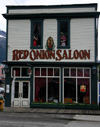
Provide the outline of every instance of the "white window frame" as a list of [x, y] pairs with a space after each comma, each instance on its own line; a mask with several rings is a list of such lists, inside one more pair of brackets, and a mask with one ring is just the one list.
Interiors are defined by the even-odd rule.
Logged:
[[13, 79], [12, 71], [13, 73], [13, 68], [20, 68], [20, 76], [16, 76], [16, 78], [30, 78], [30, 74], [29, 76], [22, 76], [22, 68], [30, 68], [26, 66], [19, 67], [17, 66], [13, 66], [12, 68], [11, 66], [11, 76]]
[[[91, 104], [91, 84], [90, 86], [91, 82], [91, 68], [87, 67], [64, 67], [63, 70], [63, 92], [62, 90], [63, 94], [63, 98], [62, 96], [63, 100], [63, 104], [64, 102], [64, 78], [76, 78], [76, 102], [78, 102], [78, 98], [77, 87], [77, 79], [80, 78], [88, 78], [90, 82], [89, 86], [90, 90], [89, 88], [90, 92], [89, 90], [90, 95], [89, 93], [90, 101]], [[83, 76], [77, 76], [77, 69], [83, 69]], [[84, 77], [84, 69], [89, 69], [89, 77]], [[64, 76], [64, 69], [69, 69], [69, 76]], [[71, 76], [71, 69], [76, 69], [76, 76]]]
[[[35, 100], [35, 77], [39, 77], [46, 78], [46, 102], [48, 102], [48, 78], [59, 78], [59, 102], [61, 102], [61, 77], [60, 79], [61, 75], [61, 68], [59, 67], [34, 67], [33, 70], [34, 73], [33, 78], [34, 76], [33, 85], [33, 100]], [[40, 68], [40, 76], [35, 76], [35, 68]], [[46, 76], [41, 76], [41, 68], [46, 68]], [[53, 68], [53, 76], [48, 76], [48, 68]], [[59, 69], [59, 76], [54, 76], [54, 69], [57, 68]]]

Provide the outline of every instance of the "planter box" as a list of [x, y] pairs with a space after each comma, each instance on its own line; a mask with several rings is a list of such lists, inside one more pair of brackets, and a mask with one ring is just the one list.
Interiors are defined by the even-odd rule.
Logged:
[[92, 105], [91, 106], [87, 105], [65, 105], [51, 104], [42, 104], [32, 103], [31, 106], [31, 108], [46, 108], [50, 109], [48, 108], [57, 109], [81, 109], [85, 110], [83, 109], [94, 110], [92, 109], [96, 110], [100, 110], [100, 108], [97, 104], [96, 106]]
[[95, 106], [91, 105], [93, 106], [85, 105], [65, 105], [64, 108], [67, 109], [81, 109], [85, 110], [83, 109], [93, 110], [94, 109], [95, 110], [99, 110], [100, 109], [99, 106]]

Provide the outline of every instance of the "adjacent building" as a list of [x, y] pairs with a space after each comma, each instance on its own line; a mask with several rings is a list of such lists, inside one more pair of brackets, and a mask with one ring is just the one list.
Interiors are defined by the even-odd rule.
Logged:
[[5, 87], [5, 74], [3, 69], [5, 66], [6, 65], [0, 64], [0, 87], [6, 88]]

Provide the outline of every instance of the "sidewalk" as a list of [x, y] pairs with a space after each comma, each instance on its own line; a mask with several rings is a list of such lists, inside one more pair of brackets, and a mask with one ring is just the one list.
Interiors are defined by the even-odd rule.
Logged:
[[90, 115], [100, 115], [100, 110], [81, 110], [67, 109], [50, 109], [36, 108], [29, 108], [17, 107], [11, 108], [13, 107], [4, 107], [3, 112], [8, 112], [23, 113], [43, 113], [50, 114], [48, 113], [53, 114], [75, 114]]
[[100, 114], [99, 116], [97, 115], [74, 115], [76, 116], [72, 119], [76, 120], [80, 121], [78, 120], [85, 121], [89, 121], [96, 122], [100, 122]]
[[[13, 107], [4, 107], [3, 112], [16, 113], [37, 113], [52, 114], [60, 114], [58, 115], [62, 117], [60, 118], [63, 118], [67, 120], [70, 119], [68, 120], [72, 119], [70, 120], [87, 121], [100, 122], [100, 111], [98, 110], [76, 110], [62, 109], [49, 109], [35, 108], [21, 108], [23, 107], [19, 108], [20, 107], [16, 108], [18, 107], [11, 108]], [[72, 114], [76, 116], [72, 117], [74, 118], [70, 117], [70, 114], [71, 116]]]

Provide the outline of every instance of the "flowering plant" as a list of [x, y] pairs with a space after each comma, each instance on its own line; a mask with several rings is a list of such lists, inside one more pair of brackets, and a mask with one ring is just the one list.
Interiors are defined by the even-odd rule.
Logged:
[[54, 105], [58, 105], [67, 106], [67, 105], [72, 106], [86, 106], [84, 107], [89, 106], [90, 107], [94, 106], [99, 107], [94, 101], [92, 101], [91, 105], [88, 101], [83, 103], [79, 103], [74, 101], [72, 101], [65, 103], [60, 102], [56, 103], [53, 101], [49, 102], [51, 101], [45, 102], [44, 103], [42, 99], [37, 99], [39, 100], [35, 99], [33, 102], [33, 103], [40, 104], [46, 104], [50, 105], [50, 104]]
[[40, 102], [38, 103], [42, 103], [44, 101], [41, 99], [36, 100], [38, 99], [36, 99], [32, 101], [34, 102], [32, 103]]

